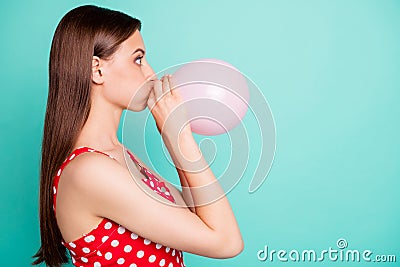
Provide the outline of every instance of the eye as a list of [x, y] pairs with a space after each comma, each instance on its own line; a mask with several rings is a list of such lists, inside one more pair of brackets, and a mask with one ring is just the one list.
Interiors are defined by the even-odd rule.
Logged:
[[140, 64], [138, 65], [142, 65], [142, 60], [143, 56], [140, 56], [135, 59], [135, 63]]

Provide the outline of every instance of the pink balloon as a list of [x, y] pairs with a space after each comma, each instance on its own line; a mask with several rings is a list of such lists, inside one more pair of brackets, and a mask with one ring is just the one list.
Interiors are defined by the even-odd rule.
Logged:
[[185, 64], [176, 71], [173, 75], [173, 86], [174, 90], [178, 90], [182, 97], [186, 108], [192, 131], [198, 134], [205, 135], [216, 135], [224, 133], [232, 129], [238, 125], [246, 113], [248, 108], [249, 98], [249, 89], [245, 78], [238, 69], [226, 62], [218, 59], [207, 58], [193, 61]]

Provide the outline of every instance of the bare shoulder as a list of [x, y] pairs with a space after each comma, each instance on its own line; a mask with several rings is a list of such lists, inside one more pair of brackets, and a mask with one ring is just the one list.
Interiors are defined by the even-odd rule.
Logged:
[[[87, 232], [99, 223], [101, 216], [97, 213], [98, 208], [96, 203], [99, 197], [99, 192], [104, 192], [106, 187], [110, 189], [112, 183], [104, 177], [121, 178], [126, 177], [123, 167], [119, 163], [105, 155], [97, 153], [83, 153], [76, 156], [65, 167], [62, 172], [57, 191], [57, 198], [56, 215], [58, 224], [65, 240], [74, 240], [82, 234]], [[113, 177], [112, 173], [120, 174]]]
[[78, 156], [68, 164], [65, 168], [63, 172], [68, 178], [69, 182], [75, 186], [82, 187], [93, 187], [93, 185], [101, 182], [105, 182], [103, 178], [110, 177], [122, 177], [128, 174], [126, 169], [121, 166], [117, 161], [105, 155], [98, 153], [92, 152], [90, 153], [84, 153]]

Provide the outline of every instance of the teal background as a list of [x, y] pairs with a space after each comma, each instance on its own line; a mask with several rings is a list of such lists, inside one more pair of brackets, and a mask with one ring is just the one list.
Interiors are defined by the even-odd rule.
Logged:
[[[38, 179], [41, 138], [47, 94], [48, 58], [52, 35], [58, 22], [66, 12], [77, 5], [91, 3], [120, 10], [142, 20], [143, 26], [142, 33], [148, 53], [148, 59], [156, 71], [177, 64], [204, 57], [214, 57], [228, 61], [252, 79], [264, 94], [272, 110], [276, 124], [277, 146], [274, 163], [265, 183], [253, 195], [247, 192], [251, 177], [244, 177], [228, 195], [242, 231], [246, 249], [238, 256], [231, 259], [210, 259], [185, 253], [186, 266], [315, 266], [319, 265], [400, 266], [400, 203], [399, 199], [400, 177], [400, 141], [399, 137], [400, 95], [400, 2], [384, 0], [346, 1], [180, 1], [14, 1], [2, 2], [0, 10], [1, 52], [1, 117], [0, 121], [1, 137], [0, 171], [1, 183], [0, 257], [2, 266], [29, 266], [32, 256], [39, 247], [38, 198]], [[312, 249], [319, 251], [331, 247], [336, 248], [338, 238], [346, 238], [350, 249], [370, 249], [376, 254], [397, 255], [397, 263], [380, 263], [300, 262], [258, 261], [256, 253], [266, 245], [272, 250]], [[249, 128], [249, 135], [256, 134], [255, 129]], [[132, 148], [141, 155], [143, 150]]]

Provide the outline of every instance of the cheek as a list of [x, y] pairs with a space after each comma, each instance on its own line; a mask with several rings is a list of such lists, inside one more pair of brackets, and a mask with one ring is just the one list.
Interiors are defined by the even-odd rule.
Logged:
[[148, 89], [142, 84], [145, 82], [145, 78], [139, 70], [132, 70], [128, 72], [126, 68], [120, 70], [116, 69], [114, 73], [112, 73], [106, 81], [104, 96], [111, 102], [123, 108], [126, 108], [132, 106], [141, 106], [147, 103], [148, 93]]
[[130, 110], [137, 111], [143, 110], [147, 105], [147, 101], [151, 90], [152, 88], [152, 83], [146, 82], [145, 83], [145, 79], [143, 79], [140, 83], [136, 83], [132, 94], [129, 100], [129, 105], [128, 109]]

